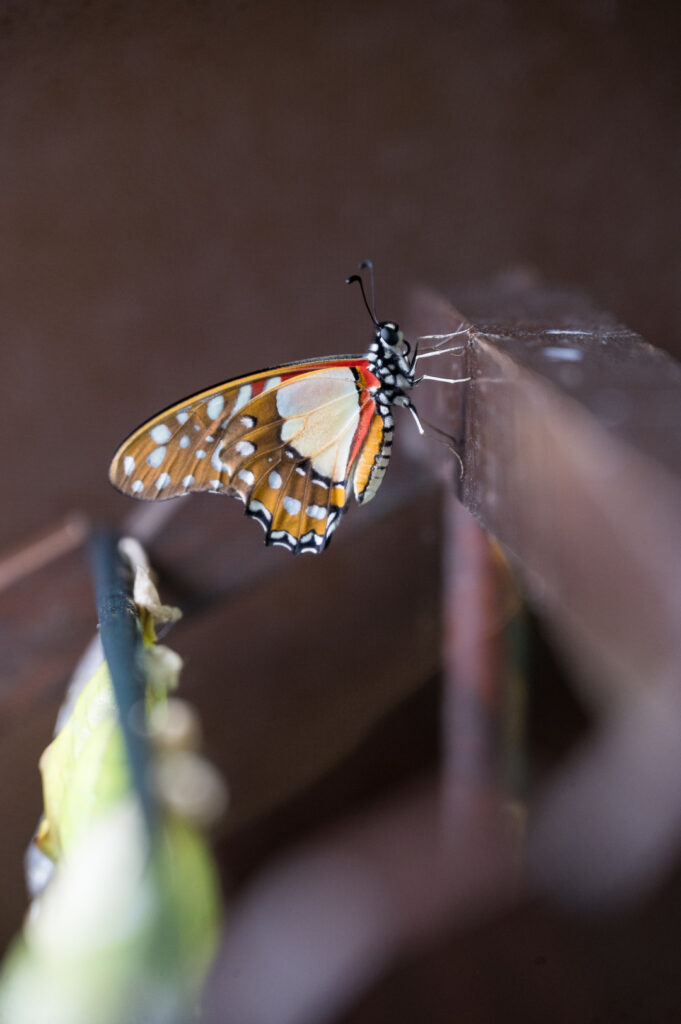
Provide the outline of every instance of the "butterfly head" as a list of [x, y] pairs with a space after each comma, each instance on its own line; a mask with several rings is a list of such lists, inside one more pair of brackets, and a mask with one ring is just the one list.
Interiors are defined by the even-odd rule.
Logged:
[[414, 386], [413, 366], [410, 356], [410, 346], [399, 326], [393, 321], [378, 322], [376, 333], [368, 354], [374, 372], [381, 382], [385, 393], [390, 401], [394, 401], [401, 389]]
[[376, 334], [376, 341], [388, 346], [398, 355], [408, 355], [410, 351], [410, 345], [406, 340], [398, 324], [392, 321], [383, 321], [378, 324], [378, 328]]

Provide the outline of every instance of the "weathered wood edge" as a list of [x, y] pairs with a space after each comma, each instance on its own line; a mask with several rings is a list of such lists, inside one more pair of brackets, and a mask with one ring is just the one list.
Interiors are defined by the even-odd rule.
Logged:
[[[681, 653], [681, 438], [678, 411], [681, 407], [681, 366], [594, 308], [580, 293], [521, 284], [517, 287], [489, 287], [457, 298], [457, 309], [445, 298], [425, 289], [413, 293], [408, 336], [453, 332], [465, 322], [469, 329], [464, 368], [474, 379], [465, 386], [436, 385], [429, 418], [461, 435], [465, 474], [459, 486], [462, 503], [506, 546], [532, 601], [549, 622], [561, 647], [574, 663], [593, 703], [619, 701], [625, 694], [675, 681]], [[437, 371], [444, 376], [445, 359], [458, 376], [463, 368], [460, 356], [444, 357]], [[448, 459], [447, 469], [458, 486], [456, 463]]]

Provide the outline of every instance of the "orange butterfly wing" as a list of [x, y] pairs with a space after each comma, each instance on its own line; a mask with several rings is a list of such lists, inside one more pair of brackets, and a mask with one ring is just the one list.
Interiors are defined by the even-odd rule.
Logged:
[[110, 482], [125, 494], [148, 500], [162, 500], [198, 491], [230, 494], [244, 501], [246, 514], [258, 520], [266, 531], [266, 543], [281, 545], [296, 553], [323, 551], [345, 510], [351, 481], [358, 501], [370, 500], [381, 480], [389, 453], [391, 431], [386, 430], [371, 393], [378, 383], [364, 357], [343, 357], [306, 363], [296, 363], [225, 382], [169, 407], [136, 430], [118, 449], [110, 467]]

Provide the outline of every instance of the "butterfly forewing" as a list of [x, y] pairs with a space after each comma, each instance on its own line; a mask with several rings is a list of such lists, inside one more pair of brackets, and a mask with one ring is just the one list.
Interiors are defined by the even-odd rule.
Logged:
[[287, 366], [227, 382], [166, 409], [132, 434], [116, 453], [110, 471], [111, 482], [121, 491], [139, 498], [161, 500], [200, 490], [231, 494], [243, 500], [248, 515], [262, 523], [269, 542], [296, 551], [323, 551], [346, 506], [348, 483], [372, 422], [377, 419], [374, 402], [368, 387], [372, 382], [362, 356]]

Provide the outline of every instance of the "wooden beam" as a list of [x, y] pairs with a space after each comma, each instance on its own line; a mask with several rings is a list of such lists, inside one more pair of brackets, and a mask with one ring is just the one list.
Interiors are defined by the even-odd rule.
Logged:
[[548, 621], [558, 641], [575, 666], [592, 703], [619, 701], [627, 694], [677, 677], [681, 644], [681, 365], [591, 305], [581, 293], [565, 289], [546, 289], [520, 279], [459, 294], [456, 306], [425, 289], [414, 294], [408, 336], [444, 334], [469, 326], [466, 354], [443, 357], [436, 371], [444, 376], [469, 373], [473, 379], [469, 385], [430, 384], [433, 405], [429, 411], [420, 399], [419, 412], [461, 436], [465, 473], [459, 486], [456, 460], [447, 465], [465, 506], [505, 545], [532, 601]]

